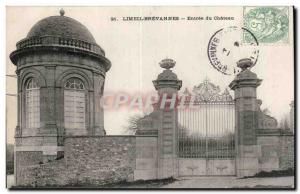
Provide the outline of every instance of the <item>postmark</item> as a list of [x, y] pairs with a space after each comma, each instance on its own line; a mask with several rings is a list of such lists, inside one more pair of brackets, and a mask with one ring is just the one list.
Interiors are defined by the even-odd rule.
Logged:
[[[256, 38], [253, 33], [251, 33], [248, 29], [244, 28], [240, 28], [235, 26], [220, 29], [214, 33], [211, 37], [209, 41], [207, 50], [208, 58], [212, 66], [220, 72], [226, 75], [233, 75], [239, 73], [240, 69], [238, 68], [236, 63], [241, 59], [248, 58], [253, 62], [253, 67], [256, 63], [259, 55], [258, 42]], [[249, 38], [249, 42], [245, 43], [241, 40], [244, 34], [248, 34]]]
[[[249, 30], [254, 34], [257, 39], [259, 43], [287, 43], [289, 38], [289, 8], [287, 7], [244, 7], [244, 15], [243, 17], [244, 27]], [[248, 34], [244, 34], [243, 39], [244, 42], [249, 42], [251, 38]]]

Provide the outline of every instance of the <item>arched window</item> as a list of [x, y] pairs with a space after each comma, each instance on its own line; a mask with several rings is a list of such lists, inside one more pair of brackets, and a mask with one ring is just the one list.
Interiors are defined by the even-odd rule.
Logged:
[[31, 78], [27, 81], [26, 88], [26, 100], [25, 98], [26, 104], [26, 109], [25, 107], [26, 115], [26, 127], [29, 128], [36, 128], [40, 127], [40, 92], [38, 84], [35, 78]]
[[71, 78], [66, 81], [65, 85], [64, 96], [64, 116], [65, 128], [74, 129], [85, 129], [85, 88], [83, 83], [80, 79], [76, 78]]

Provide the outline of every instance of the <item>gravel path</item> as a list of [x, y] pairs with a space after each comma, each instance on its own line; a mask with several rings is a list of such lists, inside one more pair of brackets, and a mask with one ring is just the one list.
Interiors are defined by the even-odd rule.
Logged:
[[289, 177], [285, 177], [263, 178], [255, 178], [239, 179], [235, 177], [188, 177], [180, 178], [179, 180], [164, 186], [161, 188], [293, 188], [294, 186], [294, 178], [295, 177], [291, 176]]
[[[164, 189], [173, 188], [294, 188], [294, 179], [293, 175], [288, 177], [263, 178], [255, 178], [239, 179], [235, 177], [184, 177], [180, 178], [176, 181], [163, 186], [159, 185], [155, 185], [145, 184], [135, 186], [133, 185], [124, 186], [124, 188], [166, 188]], [[13, 175], [7, 175], [7, 187], [10, 188], [13, 184]]]

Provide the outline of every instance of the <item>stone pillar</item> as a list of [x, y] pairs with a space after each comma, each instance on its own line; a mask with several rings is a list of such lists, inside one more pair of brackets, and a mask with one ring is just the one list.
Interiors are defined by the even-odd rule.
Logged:
[[165, 59], [160, 62], [160, 66], [166, 69], [160, 74], [159, 74], [157, 79], [153, 81], [155, 88], [158, 92], [159, 98], [159, 102], [156, 107], [155, 110], [159, 116], [158, 123], [159, 121], [158, 130], [158, 179], [161, 179], [171, 177], [177, 177], [178, 175], [177, 143], [177, 112], [175, 108], [176, 104], [178, 90], [182, 87], [182, 81], [177, 79], [177, 75], [170, 70], [170, 68], [174, 67], [176, 62], [171, 59]]
[[93, 135], [105, 135], [104, 124], [104, 116], [103, 109], [100, 103], [103, 93], [105, 78], [105, 77], [101, 75], [94, 72], [93, 78], [94, 80], [94, 113], [95, 111], [94, 120], [94, 128]]
[[57, 157], [58, 141], [57, 143], [58, 136], [58, 132], [56, 123], [55, 110], [55, 71], [56, 65], [46, 65], [45, 69], [47, 73], [45, 76], [47, 86], [42, 87], [40, 88], [41, 102], [40, 116], [41, 122], [41, 127], [38, 135], [43, 136], [43, 162], [47, 162], [49, 160], [53, 160]]
[[258, 116], [257, 101], [256, 88], [260, 85], [262, 80], [257, 78], [257, 76], [255, 73], [251, 72], [249, 68], [252, 66], [252, 61], [249, 59], [241, 59], [238, 63], [238, 65], [242, 70], [230, 84], [229, 87], [233, 90], [235, 94], [235, 111], [236, 149], [237, 153], [236, 160], [236, 168], [238, 177], [250, 176], [255, 175], [257, 172], [258, 174], [259, 166], [258, 160], [261, 155], [261, 149], [260, 145], [257, 145], [256, 129], [258, 128]]

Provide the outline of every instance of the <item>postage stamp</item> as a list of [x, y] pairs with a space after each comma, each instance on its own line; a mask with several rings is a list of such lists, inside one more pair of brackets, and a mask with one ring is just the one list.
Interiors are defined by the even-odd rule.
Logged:
[[[289, 7], [244, 7], [244, 11], [243, 16], [244, 27], [250, 30], [254, 35], [257, 39], [259, 43], [288, 43], [289, 39]], [[252, 37], [249, 37], [249, 33], [244, 33], [243, 38], [243, 42], [249, 42]]]

